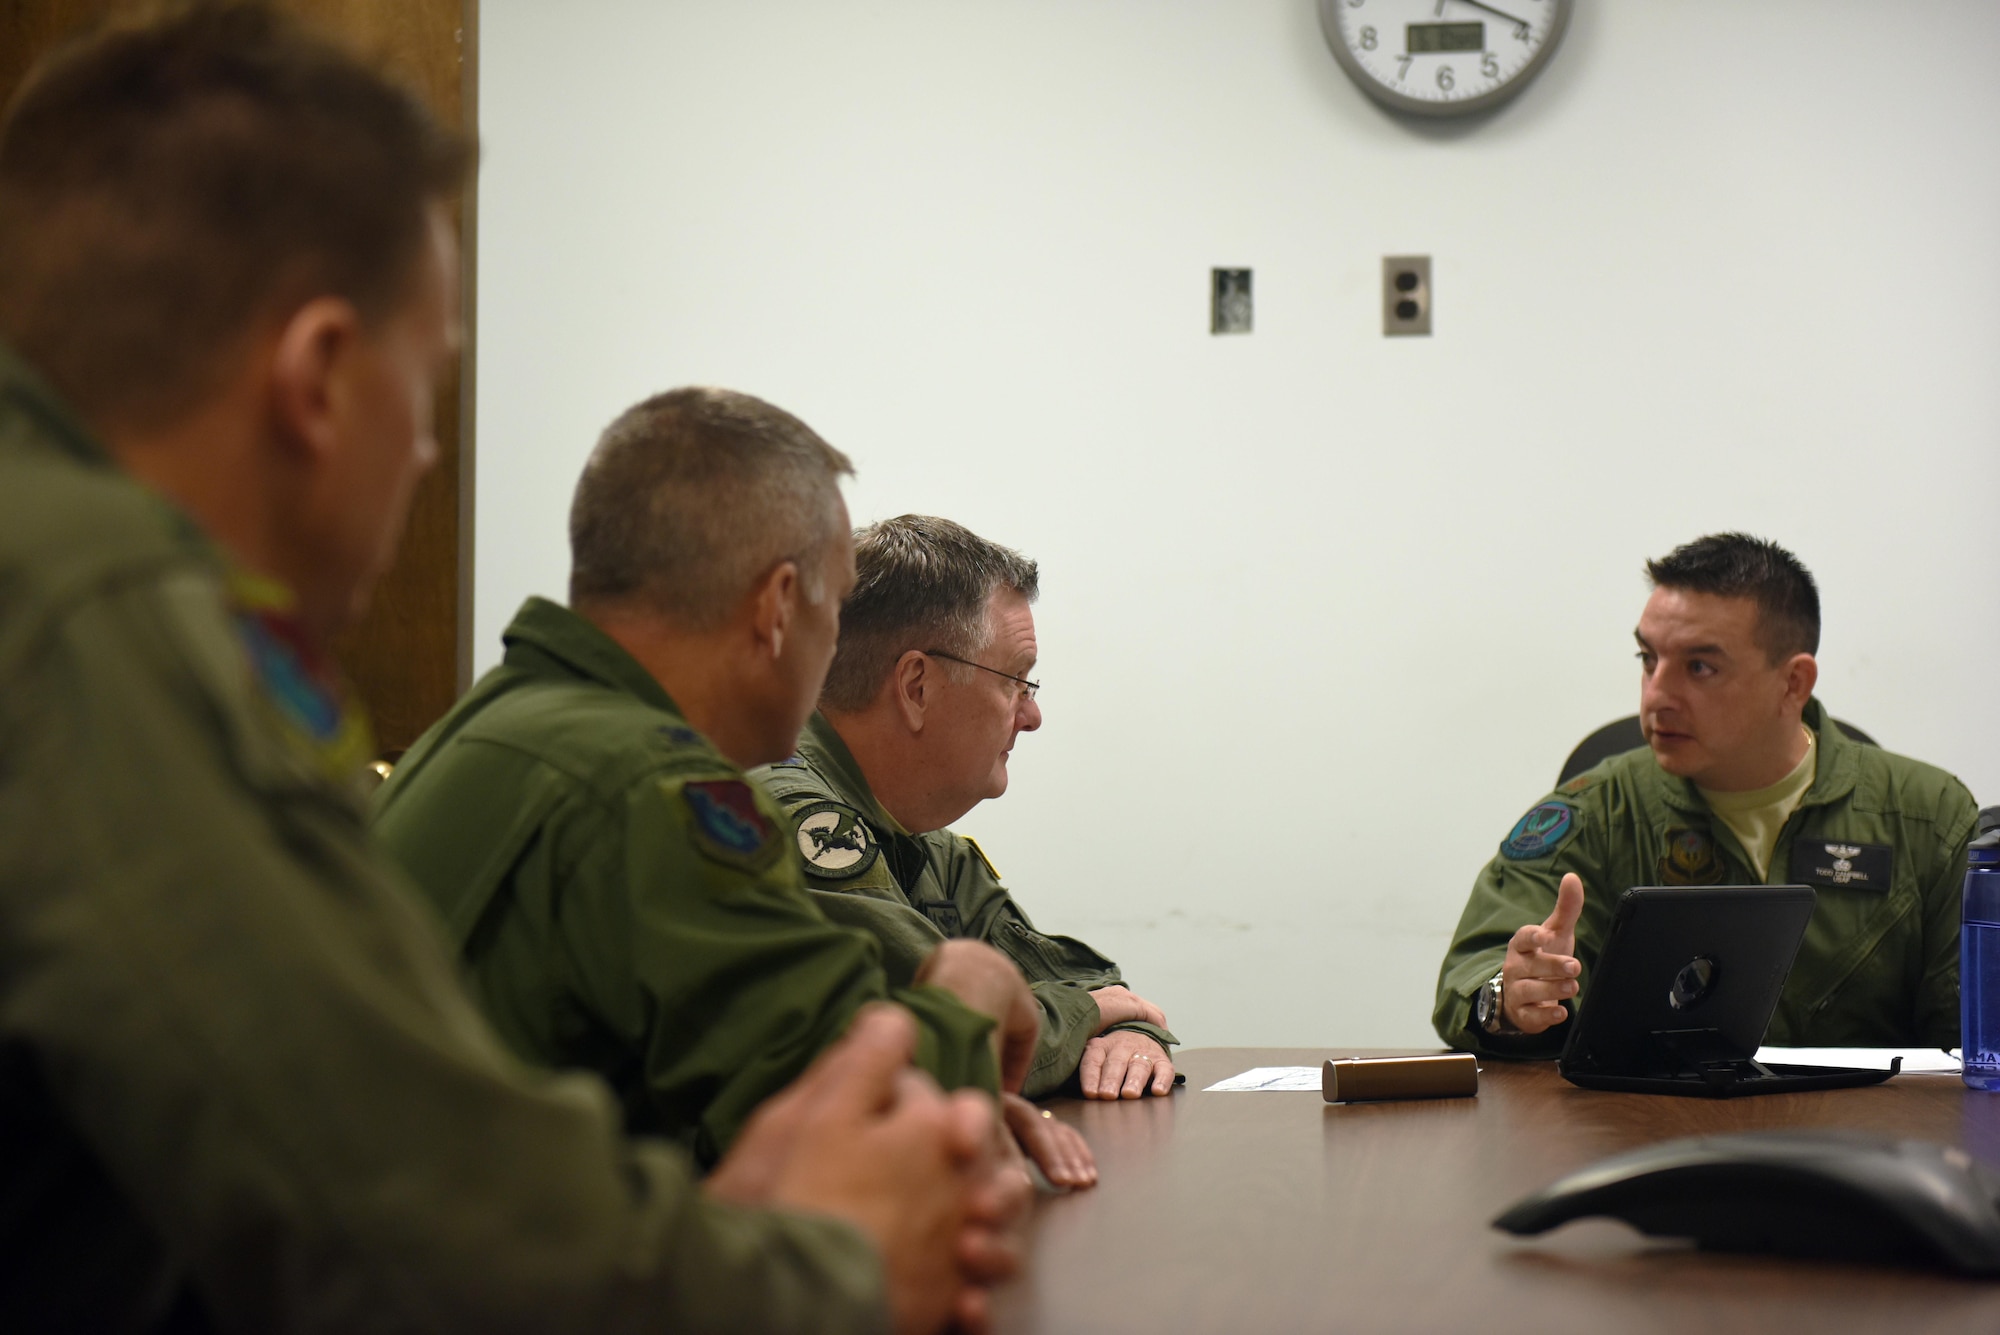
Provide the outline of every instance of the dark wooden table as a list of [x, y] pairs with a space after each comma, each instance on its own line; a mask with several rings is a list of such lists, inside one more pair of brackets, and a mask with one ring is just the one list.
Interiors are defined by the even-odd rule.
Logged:
[[1379, 1049], [1211, 1049], [1178, 1055], [1189, 1084], [1170, 1098], [1128, 1103], [1053, 1102], [1051, 1109], [1086, 1135], [1101, 1167], [1096, 1189], [1040, 1201], [1031, 1220], [1028, 1272], [996, 1295], [997, 1331], [1199, 1331], [1533, 1332], [1673, 1332], [2000, 1331], [2000, 1285], [1903, 1270], [1711, 1255], [1648, 1239], [1611, 1220], [1582, 1221], [1537, 1239], [1513, 1239], [1488, 1225], [1512, 1201], [1573, 1169], [1619, 1151], [1684, 1135], [1789, 1127], [1842, 1126], [1955, 1144], [2000, 1165], [2000, 1096], [1967, 1092], [1956, 1076], [1908, 1075], [1874, 1088], [1720, 1101], [1593, 1092], [1568, 1086], [1549, 1063], [1484, 1062], [1477, 1099], [1330, 1106], [1315, 1093], [1199, 1093], [1201, 1087], [1255, 1066], [1315, 1066], [1329, 1056], [1381, 1054]]

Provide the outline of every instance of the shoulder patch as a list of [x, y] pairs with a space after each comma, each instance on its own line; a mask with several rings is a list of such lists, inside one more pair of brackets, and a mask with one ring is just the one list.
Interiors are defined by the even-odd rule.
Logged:
[[1513, 828], [1500, 850], [1502, 856], [1513, 861], [1535, 860], [1553, 854], [1574, 833], [1576, 826], [1575, 809], [1566, 802], [1550, 800], [1542, 803], [1524, 815]]
[[707, 856], [730, 865], [756, 871], [770, 862], [779, 846], [772, 823], [758, 808], [750, 784], [737, 778], [687, 782], [681, 788], [681, 795], [689, 808], [696, 845]]
[[810, 873], [823, 878], [843, 880], [857, 877], [870, 869], [880, 856], [880, 845], [859, 813], [850, 807], [829, 800], [818, 800], [799, 806], [793, 813], [798, 850]]
[[353, 775], [370, 757], [372, 738], [363, 714], [348, 698], [346, 686], [332, 660], [318, 652], [293, 611], [290, 595], [279, 586], [246, 574], [232, 572], [228, 584], [231, 614], [253, 679], [264, 700], [294, 742], [322, 772], [337, 779]]
[[1000, 873], [975, 839], [968, 836], [961, 836], [996, 883], [1001, 880]]

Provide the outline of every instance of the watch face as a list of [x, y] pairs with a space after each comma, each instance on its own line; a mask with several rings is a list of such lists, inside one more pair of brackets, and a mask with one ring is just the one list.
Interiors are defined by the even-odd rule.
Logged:
[[1494, 1013], [1494, 998], [1492, 986], [1488, 983], [1480, 988], [1475, 997], [1475, 1020], [1484, 1027], [1492, 1020]]
[[1455, 115], [1489, 109], [1517, 93], [1550, 58], [1566, 26], [1572, 0], [1336, 0], [1319, 0], [1321, 22], [1332, 50], [1350, 76], [1376, 100], [1393, 109], [1425, 115]]

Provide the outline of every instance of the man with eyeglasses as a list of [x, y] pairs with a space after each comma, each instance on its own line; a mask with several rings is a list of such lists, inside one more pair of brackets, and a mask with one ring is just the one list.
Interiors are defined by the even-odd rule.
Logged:
[[1089, 1185], [1088, 1150], [1070, 1128], [1040, 1118], [1016, 1095], [1036, 1048], [1037, 1008], [1018, 972], [1001, 952], [970, 940], [946, 943], [889, 983], [874, 942], [826, 921], [802, 881], [785, 816], [741, 772], [791, 752], [834, 652], [840, 602], [852, 582], [851, 528], [838, 485], [850, 462], [794, 416], [747, 394], [690, 387], [655, 396], [626, 411], [603, 432], [571, 503], [569, 606], [530, 597], [503, 635], [507, 653], [408, 753], [376, 797], [372, 831], [442, 914], [479, 1000], [507, 1044], [538, 1065], [596, 1070], [620, 1096], [629, 1128], [682, 1141], [704, 1165], [722, 1159], [759, 1105], [797, 1078], [867, 1003], [893, 999], [916, 1017], [916, 1064], [946, 1086], [1000, 1090], [1009, 1126], [1059, 1186]]
[[891, 982], [906, 979], [941, 942], [966, 939], [990, 942], [1020, 966], [1041, 1009], [1041, 1037], [1022, 1092], [1029, 1097], [1052, 1093], [1076, 1079], [1085, 1097], [1113, 1099], [1168, 1093], [1176, 1078], [1168, 1048], [1176, 1042], [1159, 1008], [1126, 988], [1116, 965], [1079, 940], [1037, 932], [977, 843], [945, 828], [981, 801], [1006, 792], [1008, 756], [1018, 735], [1042, 724], [1032, 673], [1038, 652], [1031, 605], [1038, 592], [1037, 564], [948, 520], [909, 514], [862, 529], [855, 540], [856, 582], [842, 609], [841, 635], [817, 713], [807, 722], [795, 757], [753, 772], [790, 813], [808, 881], [829, 918], [867, 931], [881, 941]]

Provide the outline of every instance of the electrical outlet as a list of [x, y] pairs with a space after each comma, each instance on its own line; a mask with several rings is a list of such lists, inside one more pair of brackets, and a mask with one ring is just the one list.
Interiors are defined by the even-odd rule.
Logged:
[[1432, 331], [1433, 292], [1431, 282], [1431, 261], [1429, 256], [1390, 256], [1383, 259], [1383, 333], [1388, 336], [1430, 335]]

